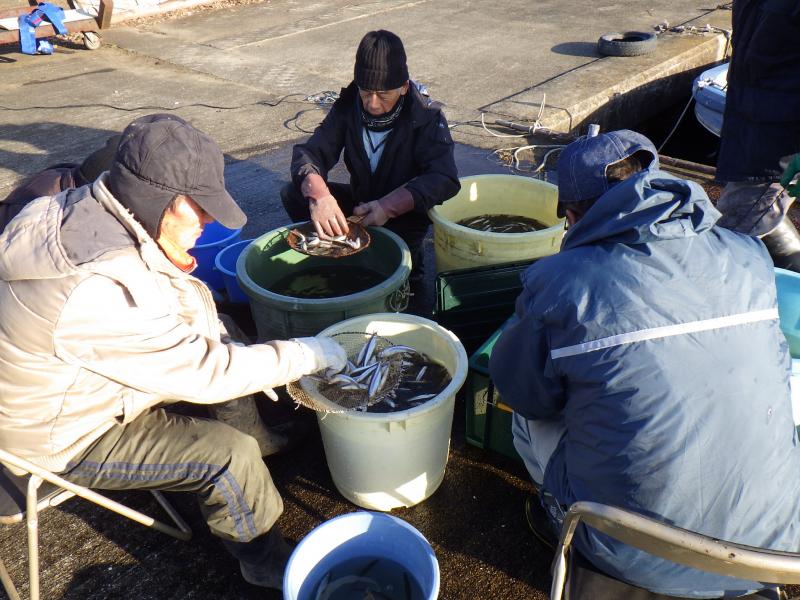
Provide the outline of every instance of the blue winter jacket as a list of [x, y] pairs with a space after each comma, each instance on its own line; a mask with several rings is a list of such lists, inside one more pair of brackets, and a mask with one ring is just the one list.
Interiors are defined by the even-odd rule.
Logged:
[[[580, 499], [620, 506], [687, 529], [734, 542], [781, 550], [800, 551], [800, 452], [791, 414], [788, 349], [778, 325], [773, 265], [761, 241], [713, 225], [720, 216], [700, 187], [659, 171], [642, 173], [608, 190], [566, 234], [560, 254], [539, 260], [526, 271], [516, 310], [519, 320], [505, 331], [494, 348], [489, 369], [503, 400], [527, 419], [546, 419], [563, 412], [567, 431], [546, 468], [544, 485], [565, 507]], [[581, 526], [575, 540], [578, 549], [601, 570], [621, 580], [667, 595], [702, 598], [740, 595], [764, 586], [689, 569], [639, 551]]]

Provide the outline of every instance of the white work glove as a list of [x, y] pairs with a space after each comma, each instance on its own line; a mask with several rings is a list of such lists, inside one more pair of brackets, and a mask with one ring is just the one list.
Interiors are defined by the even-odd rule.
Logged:
[[312, 373], [327, 369], [330, 369], [336, 372], [342, 371], [346, 366], [347, 354], [343, 347], [330, 338], [321, 336], [315, 337], [298, 338], [293, 340], [300, 345], [306, 358], [307, 373]]

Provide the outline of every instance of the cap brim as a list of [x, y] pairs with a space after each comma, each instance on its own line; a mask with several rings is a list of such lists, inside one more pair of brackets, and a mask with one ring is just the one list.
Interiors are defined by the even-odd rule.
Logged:
[[229, 193], [222, 189], [221, 191], [208, 195], [195, 192], [191, 194], [191, 198], [213, 218], [228, 229], [238, 229], [243, 227], [247, 221], [247, 217]]

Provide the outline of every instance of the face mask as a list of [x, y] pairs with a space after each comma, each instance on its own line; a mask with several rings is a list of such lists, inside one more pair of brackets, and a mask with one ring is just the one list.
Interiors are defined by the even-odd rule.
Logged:
[[393, 109], [381, 115], [375, 116], [371, 115], [364, 111], [360, 98], [356, 99], [361, 116], [363, 125], [370, 131], [379, 132], [385, 131], [391, 129], [399, 117], [401, 111], [404, 104], [405, 95], [401, 95], [398, 101]]

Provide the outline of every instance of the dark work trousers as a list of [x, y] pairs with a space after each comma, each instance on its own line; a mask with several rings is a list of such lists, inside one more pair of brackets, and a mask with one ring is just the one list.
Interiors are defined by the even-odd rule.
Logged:
[[[412, 293], [416, 293], [414, 288], [423, 285], [424, 279], [424, 241], [430, 223], [426, 220], [417, 220], [410, 222], [401, 218], [395, 219], [390, 219], [383, 227], [395, 233], [404, 240], [410, 250], [412, 262], [412, 271], [410, 277]], [[289, 183], [281, 189], [281, 197], [285, 210], [293, 222], [309, 221], [310, 217], [308, 202], [300, 193], [293, 183]], [[328, 187], [331, 193], [337, 199], [340, 208], [346, 217], [353, 214], [354, 203], [350, 185], [332, 182], [328, 182]]]
[[251, 562], [267, 561], [273, 545], [269, 533], [283, 510], [283, 503], [263, 461], [257, 443], [254, 438], [218, 421], [173, 414], [162, 409], [154, 409], [139, 416], [129, 423], [115, 426], [69, 463], [66, 471], [60, 474], [63, 478], [80, 485], [99, 490], [155, 490], [193, 492], [197, 494], [203, 515], [212, 533], [221, 538], [234, 557]]

